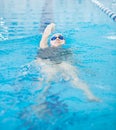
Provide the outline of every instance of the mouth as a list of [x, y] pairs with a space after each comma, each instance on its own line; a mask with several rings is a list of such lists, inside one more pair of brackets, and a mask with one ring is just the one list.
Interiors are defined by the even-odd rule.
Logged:
[[56, 40], [55, 44], [59, 44], [57, 45], [62, 44], [62, 41], [58, 40]]

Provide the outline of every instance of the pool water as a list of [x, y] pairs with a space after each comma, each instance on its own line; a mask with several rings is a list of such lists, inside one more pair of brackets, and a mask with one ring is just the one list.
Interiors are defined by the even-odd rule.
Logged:
[[[0, 130], [7, 130], [5, 129], [14, 130], [105, 130], [116, 130], [116, 54], [116, 23], [105, 14], [90, 1], [92, 0], [49, 0], [49, 2], [46, 0], [41, 1], [39, 0], [22, 0], [18, 1], [12, 0], [0, 0], [0, 72]], [[38, 47], [43, 31], [47, 24], [52, 22], [55, 22], [56, 26], [55, 32], [61, 32], [64, 36], [66, 40], [66, 47], [70, 47], [74, 54], [75, 66], [79, 72], [79, 78], [86, 82], [93, 93], [102, 100], [99, 102], [90, 102], [81, 90], [73, 88], [72, 84], [70, 84], [62, 79], [57, 82], [51, 82], [51, 88], [42, 97], [42, 90], [38, 89], [39, 83], [38, 77], [41, 78], [40, 67], [35, 65], [34, 61], [37, 55]], [[115, 1], [108, 2], [107, 0], [100, 0], [104, 5], [114, 10], [116, 6]], [[42, 86], [46, 86], [45, 82]]]

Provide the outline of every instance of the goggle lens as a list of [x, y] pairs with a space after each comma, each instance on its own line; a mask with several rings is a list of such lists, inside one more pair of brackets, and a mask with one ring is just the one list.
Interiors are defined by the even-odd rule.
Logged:
[[59, 37], [54, 36], [50, 39], [52, 40], [56, 40], [57, 38], [61, 40], [65, 40], [64, 39], [62, 35], [57, 36]]

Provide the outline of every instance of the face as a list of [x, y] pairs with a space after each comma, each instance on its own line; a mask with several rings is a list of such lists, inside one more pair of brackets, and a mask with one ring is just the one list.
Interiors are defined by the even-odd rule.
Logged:
[[64, 37], [60, 34], [56, 34], [52, 36], [51, 39], [50, 43], [52, 47], [57, 47], [62, 45], [66, 43], [65, 42]]

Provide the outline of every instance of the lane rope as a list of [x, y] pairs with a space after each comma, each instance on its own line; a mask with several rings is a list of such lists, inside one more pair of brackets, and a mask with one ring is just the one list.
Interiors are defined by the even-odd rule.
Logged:
[[90, 0], [96, 5], [106, 14], [115, 22], [116, 22], [116, 13], [115, 13], [108, 8], [107, 8], [101, 3], [97, 0]]

